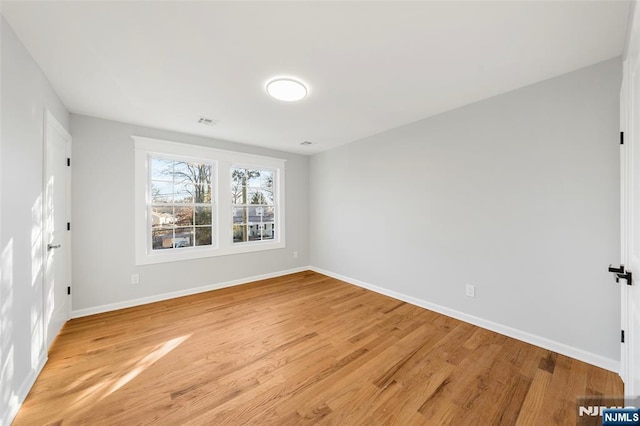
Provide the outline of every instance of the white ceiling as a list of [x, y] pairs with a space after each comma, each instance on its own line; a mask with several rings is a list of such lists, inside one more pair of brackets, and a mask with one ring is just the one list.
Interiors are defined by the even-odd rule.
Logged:
[[[300, 153], [314, 153], [620, 55], [624, 49], [629, 1], [558, 1], [268, 2], [190, 2], [2, 1], [1, 11], [71, 112]], [[264, 84], [274, 76], [297, 76], [309, 85], [309, 97], [295, 104], [272, 100], [265, 92]], [[195, 123], [202, 115], [219, 121], [211, 128]], [[315, 143], [308, 148], [298, 145], [305, 139]]]

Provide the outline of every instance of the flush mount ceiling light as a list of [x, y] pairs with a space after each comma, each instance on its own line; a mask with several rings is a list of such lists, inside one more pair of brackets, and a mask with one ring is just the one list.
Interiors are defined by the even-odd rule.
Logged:
[[291, 102], [298, 101], [307, 96], [307, 89], [304, 84], [297, 80], [289, 78], [278, 78], [272, 80], [267, 83], [266, 88], [268, 94], [274, 98], [282, 101]]

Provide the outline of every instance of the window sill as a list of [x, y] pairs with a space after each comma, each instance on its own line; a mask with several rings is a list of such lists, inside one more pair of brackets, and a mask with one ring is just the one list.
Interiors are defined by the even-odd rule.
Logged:
[[159, 251], [149, 253], [139, 254], [136, 258], [136, 266], [156, 264], [179, 261], [191, 260], [231, 255], [270, 250], [281, 249], [286, 247], [285, 242], [273, 241], [267, 242], [255, 242], [239, 243], [228, 248], [187, 248], [175, 250]]

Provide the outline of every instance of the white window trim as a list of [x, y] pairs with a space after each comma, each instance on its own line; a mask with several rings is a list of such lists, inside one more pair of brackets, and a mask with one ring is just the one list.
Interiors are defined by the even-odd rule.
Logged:
[[[285, 248], [285, 170], [286, 160], [275, 158], [216, 149], [203, 146], [180, 143], [132, 135], [135, 147], [135, 180], [134, 185], [135, 207], [135, 249], [136, 265], [144, 265], [236, 254]], [[149, 168], [148, 159], [150, 155], [168, 156], [190, 160], [199, 159], [214, 163], [213, 183], [215, 212], [212, 219], [214, 228], [212, 246], [204, 246], [171, 250], [151, 251], [150, 238], [150, 226], [147, 207], [150, 195], [148, 189]], [[276, 238], [273, 240], [233, 243], [231, 184], [231, 168], [235, 165], [274, 169], [274, 197], [276, 209]]]

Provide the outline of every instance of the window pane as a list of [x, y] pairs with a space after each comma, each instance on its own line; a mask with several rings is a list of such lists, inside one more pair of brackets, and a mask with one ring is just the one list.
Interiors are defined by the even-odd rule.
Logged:
[[239, 223], [246, 223], [248, 219], [247, 216], [247, 208], [245, 207], [234, 207], [233, 210], [233, 222], [234, 224]]
[[263, 207], [262, 220], [264, 222], [274, 222], [275, 220], [275, 208], [273, 207]]
[[240, 204], [242, 203], [243, 187], [238, 185], [233, 184], [231, 193], [232, 197], [232, 204]]
[[174, 248], [181, 248], [190, 247], [194, 245], [194, 227], [189, 227], [187, 228], [176, 228], [175, 233], [174, 239], [173, 244], [174, 242]]
[[247, 199], [248, 199], [247, 203], [257, 205], [265, 205], [272, 204], [272, 194], [263, 189], [259, 189], [251, 188], [248, 195]]
[[152, 230], [152, 246], [153, 250], [164, 249], [168, 249], [173, 247], [173, 229], [161, 228]]
[[181, 161], [174, 161], [174, 180], [176, 183], [189, 182], [193, 183], [192, 176], [192, 171], [189, 166], [189, 163]]
[[272, 189], [273, 187], [273, 171], [269, 170], [265, 170], [261, 171], [261, 178], [262, 184], [260, 185], [264, 188]]
[[195, 186], [190, 183], [186, 183], [175, 183], [174, 186], [175, 197], [174, 200], [175, 203], [193, 203], [194, 201]]
[[212, 199], [211, 185], [194, 185], [194, 203], [210, 203]]
[[173, 187], [171, 182], [163, 182], [153, 181], [151, 187], [151, 198], [153, 203], [171, 203], [173, 200]]
[[162, 206], [153, 206], [151, 209], [152, 227], [154, 228], [171, 227], [175, 222], [175, 218], [174, 214], [173, 207], [169, 206], [166, 207]]
[[266, 206], [251, 206], [247, 208], [248, 212], [247, 223], [273, 222], [275, 215], [274, 211], [274, 207]]
[[173, 161], [157, 158], [152, 157], [150, 162], [151, 166], [151, 179], [154, 180], [169, 181], [169, 182], [173, 180]]
[[175, 222], [177, 226], [188, 226], [194, 224], [194, 207], [174, 207], [174, 213], [176, 222]]
[[261, 172], [260, 170], [240, 168], [233, 168], [232, 175], [233, 180], [239, 184], [244, 186], [251, 187], [261, 187]]
[[262, 180], [261, 179], [261, 175], [262, 171], [260, 170], [252, 170], [246, 169], [245, 173], [247, 177], [247, 181], [246, 185], [249, 187], [253, 188], [257, 188], [261, 187]]
[[205, 227], [195, 227], [195, 246], [204, 246], [212, 244], [212, 230], [210, 226]]
[[254, 241], [262, 239], [257, 236], [258, 229], [257, 225], [253, 224], [254, 225], [249, 225], [247, 226], [248, 232], [248, 241]]
[[250, 194], [249, 196], [249, 191], [247, 187], [242, 186], [237, 189], [237, 192], [232, 192], [233, 202], [233, 204], [247, 204], [249, 200]]
[[251, 223], [262, 222], [262, 217], [264, 214], [264, 207], [260, 206], [261, 207], [248, 207], [248, 222]]
[[180, 183], [188, 183], [206, 185], [211, 185], [211, 173], [212, 167], [210, 164], [190, 162], [176, 161], [174, 166], [175, 182]]
[[232, 167], [232, 185], [239, 187], [245, 186], [248, 187], [261, 187], [261, 170], [256, 170], [248, 169], [237, 167]]
[[274, 194], [272, 189], [267, 189], [263, 190], [263, 194], [264, 194], [267, 201], [265, 204], [270, 205], [274, 205]]
[[268, 239], [273, 239], [274, 233], [274, 228], [273, 224], [269, 223], [255, 223], [247, 225], [248, 233], [248, 241], [258, 241]]
[[195, 225], [212, 225], [212, 208], [207, 206], [207, 207], [200, 206], [195, 208]]
[[196, 184], [200, 184], [206, 186], [211, 186], [212, 168], [211, 164], [193, 163], [192, 164], [195, 178], [193, 182]]
[[245, 225], [234, 224], [233, 227], [233, 241], [236, 242], [242, 242], [247, 241], [247, 226]]
[[233, 167], [232, 166], [231, 173], [232, 181], [232, 185], [238, 186], [236, 187], [246, 186], [246, 170], [241, 168]]
[[269, 240], [274, 239], [275, 233], [275, 227], [273, 223], [265, 223], [261, 225], [263, 225], [262, 234], [262, 239], [265, 240]]

